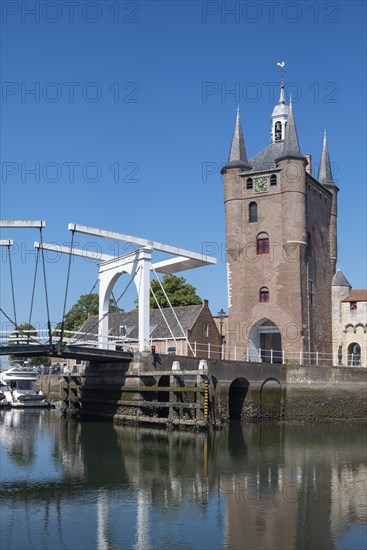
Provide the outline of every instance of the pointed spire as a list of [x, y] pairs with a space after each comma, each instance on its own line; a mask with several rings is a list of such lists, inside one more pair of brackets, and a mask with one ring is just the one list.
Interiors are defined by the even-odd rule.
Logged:
[[300, 151], [298, 136], [294, 117], [293, 113], [292, 102], [289, 106], [289, 111], [288, 120], [286, 128], [283, 151], [280, 158], [289, 157], [304, 158]]
[[251, 169], [251, 168], [248, 162], [247, 157], [243, 135], [241, 123], [240, 118], [240, 110], [238, 104], [237, 111], [236, 122], [231, 145], [228, 161], [225, 168], [231, 168], [238, 167], [247, 170]]
[[284, 80], [282, 75], [280, 90], [280, 93], [279, 104], [285, 104], [285, 99], [284, 84]]
[[330, 161], [327, 141], [326, 132], [326, 128], [324, 131], [324, 135], [322, 151], [321, 158], [319, 166], [318, 175], [318, 181], [324, 185], [330, 185], [335, 186], [335, 182], [333, 180]]

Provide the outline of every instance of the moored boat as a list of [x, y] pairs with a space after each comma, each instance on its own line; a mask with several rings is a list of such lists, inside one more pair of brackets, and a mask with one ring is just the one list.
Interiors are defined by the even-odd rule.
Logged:
[[9, 392], [9, 388], [7, 384], [1, 380], [0, 381], [0, 407], [3, 407], [10, 406], [10, 403], [7, 398], [6, 393]]
[[34, 385], [38, 378], [38, 373], [31, 369], [17, 367], [6, 370], [0, 373], [1, 390], [4, 395], [4, 399], [7, 399], [7, 404], [13, 407], [49, 407], [50, 404], [41, 391], [36, 391]]

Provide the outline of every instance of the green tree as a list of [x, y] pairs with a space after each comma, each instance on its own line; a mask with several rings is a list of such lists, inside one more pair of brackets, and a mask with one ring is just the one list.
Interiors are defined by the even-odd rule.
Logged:
[[[11, 335], [11, 340], [10, 344], [15, 346], [21, 344], [31, 344], [36, 343], [37, 337], [38, 339], [38, 334], [34, 326], [28, 323], [23, 323], [18, 326], [19, 331], [14, 331]], [[33, 357], [31, 361], [33, 365], [42, 365], [49, 366], [51, 363], [51, 359], [45, 355], [40, 357]], [[9, 358], [12, 361], [16, 361], [20, 359], [19, 357], [14, 355], [10, 355]], [[26, 331], [34, 331], [30, 333]]]
[[[197, 294], [194, 286], [186, 282], [185, 277], [178, 277], [174, 275], [165, 275], [161, 282], [164, 289], [173, 307], [193, 305], [200, 305], [203, 301]], [[155, 295], [161, 307], [163, 308], [170, 307], [158, 281], [153, 279], [151, 282], [151, 288]], [[150, 300], [150, 308], [154, 309], [158, 308], [157, 304], [152, 294]]]
[[[81, 295], [77, 302], [74, 304], [65, 316], [64, 321], [64, 330], [75, 332], [79, 330], [82, 325], [87, 319], [89, 315], [98, 315], [99, 309], [99, 297], [97, 293], [93, 294]], [[113, 304], [115, 302], [110, 298], [110, 305], [109, 312], [114, 313], [124, 311]], [[61, 329], [61, 323], [58, 323], [55, 328], [55, 332]]]

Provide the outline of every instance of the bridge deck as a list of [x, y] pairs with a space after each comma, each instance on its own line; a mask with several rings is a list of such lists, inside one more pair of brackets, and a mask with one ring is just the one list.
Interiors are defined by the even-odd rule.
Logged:
[[88, 361], [113, 362], [130, 361], [133, 357], [133, 353], [120, 350], [111, 350], [95, 348], [88, 348], [84, 346], [68, 345], [61, 347], [46, 345], [20, 344], [21, 345], [4, 346], [0, 346], [0, 355], [10, 355], [18, 357], [37, 357], [41, 356], [56, 357], [67, 359], [78, 359]]

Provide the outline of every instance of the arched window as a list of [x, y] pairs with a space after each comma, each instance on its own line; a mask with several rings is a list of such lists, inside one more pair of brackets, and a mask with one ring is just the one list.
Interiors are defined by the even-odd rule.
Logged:
[[280, 123], [279, 121], [275, 123], [275, 141], [279, 141], [282, 140], [282, 128], [281, 121]]
[[259, 298], [260, 303], [270, 302], [269, 301], [269, 291], [267, 287], [262, 287], [261, 289], [260, 287]]
[[260, 233], [257, 238], [257, 255], [269, 254], [269, 237], [267, 233]]
[[249, 221], [250, 223], [257, 222], [257, 203], [255, 202], [250, 202], [249, 207]]
[[246, 188], [248, 189], [252, 189], [253, 187], [253, 182], [252, 178], [247, 178], [246, 183]]
[[359, 366], [361, 363], [361, 348], [359, 344], [357, 343], [351, 343], [348, 347], [348, 365], [353, 366]]
[[273, 186], [277, 185], [277, 176], [274, 174], [272, 174], [270, 178], [270, 185]]

